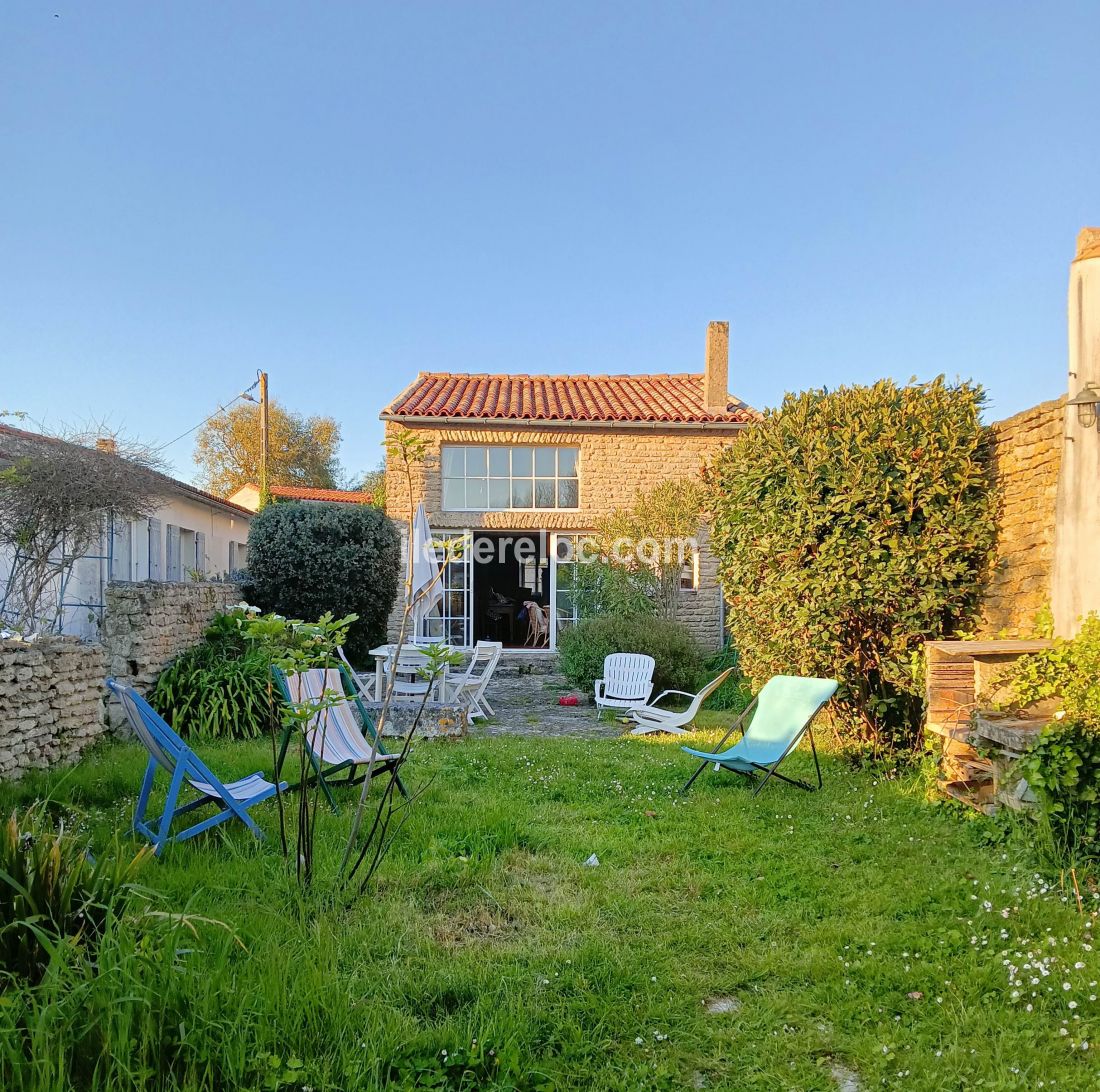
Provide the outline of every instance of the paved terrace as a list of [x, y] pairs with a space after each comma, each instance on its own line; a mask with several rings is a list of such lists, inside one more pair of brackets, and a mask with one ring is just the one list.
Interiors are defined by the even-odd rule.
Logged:
[[[616, 737], [625, 730], [609, 713], [597, 724], [595, 707], [588, 696], [570, 686], [565, 677], [557, 673], [557, 657], [552, 655], [505, 655], [501, 660], [487, 690], [487, 697], [496, 715], [487, 722], [479, 720], [469, 729], [472, 736], [490, 736], [503, 734], [587, 738]], [[560, 706], [557, 699], [565, 694], [576, 694], [581, 702], [576, 706]]]

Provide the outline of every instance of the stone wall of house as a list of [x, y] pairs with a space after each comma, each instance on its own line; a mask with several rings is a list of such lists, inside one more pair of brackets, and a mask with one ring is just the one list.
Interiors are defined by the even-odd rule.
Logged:
[[[411, 500], [423, 500], [433, 531], [499, 530], [592, 531], [598, 518], [613, 509], [631, 506], [637, 492], [648, 490], [668, 479], [698, 478], [705, 462], [723, 445], [734, 442], [739, 430], [726, 425], [703, 424], [686, 428], [614, 426], [555, 428], [536, 424], [528, 427], [502, 426], [449, 427], [416, 424], [408, 429], [429, 442], [426, 458], [412, 468], [412, 489], [398, 460], [390, 457], [387, 468], [387, 513], [402, 525], [407, 518]], [[543, 445], [578, 447], [580, 506], [575, 510], [448, 512], [442, 509], [441, 445], [445, 444]], [[701, 529], [698, 589], [681, 591], [677, 613], [708, 649], [721, 644], [722, 597], [717, 577], [717, 562], [707, 547], [706, 528]], [[408, 426], [386, 422], [387, 439]]]
[[194, 582], [176, 583], [143, 582], [139, 583], [112, 583], [107, 588], [103, 636], [107, 657], [107, 673], [143, 693], [154, 683], [159, 672], [182, 651], [199, 642], [213, 617], [241, 600], [241, 588], [235, 584], [219, 582]]
[[1034, 634], [1037, 616], [1050, 604], [1054, 545], [1055, 510], [1064, 439], [1065, 398], [1046, 402], [995, 424], [995, 471], [1001, 495], [996, 565], [985, 595], [980, 635], [990, 637], [1023, 638]]
[[54, 637], [32, 642], [0, 640], [0, 779], [16, 779], [29, 770], [72, 761], [108, 730], [104, 717], [105, 652], [102, 646], [86, 644], [72, 637]]

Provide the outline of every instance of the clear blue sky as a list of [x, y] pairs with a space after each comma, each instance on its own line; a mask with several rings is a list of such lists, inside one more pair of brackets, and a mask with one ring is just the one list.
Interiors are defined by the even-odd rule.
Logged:
[[[731, 389], [757, 407], [775, 404], [787, 389], [943, 373], [973, 377], [988, 387], [996, 419], [1063, 391], [1067, 270], [1079, 226], [1100, 223], [1100, 67], [1092, 60], [1100, 30], [1100, 3], [609, 3], [333, 3], [5, 0], [0, 22], [0, 408], [25, 410], [50, 425], [102, 417], [145, 439], [167, 442], [268, 370], [274, 395], [295, 410], [334, 415], [344, 427], [343, 463], [362, 471], [380, 458], [378, 410], [420, 370], [572, 372], [699, 371], [708, 319], [731, 321]], [[190, 438], [169, 449], [181, 477], [192, 475]]]

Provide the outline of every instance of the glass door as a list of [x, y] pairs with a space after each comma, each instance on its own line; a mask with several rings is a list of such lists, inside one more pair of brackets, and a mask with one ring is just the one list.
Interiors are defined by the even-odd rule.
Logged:
[[555, 533], [551, 535], [550, 552], [550, 650], [556, 650], [558, 636], [577, 622], [582, 615], [583, 575], [579, 555], [582, 544], [590, 537], [586, 534], [566, 533]]
[[466, 649], [472, 647], [473, 574], [472, 569], [472, 535], [469, 530], [456, 535], [437, 535], [432, 542], [443, 565], [442, 596], [427, 615], [421, 618], [416, 638], [423, 642], [445, 642], [455, 648]]

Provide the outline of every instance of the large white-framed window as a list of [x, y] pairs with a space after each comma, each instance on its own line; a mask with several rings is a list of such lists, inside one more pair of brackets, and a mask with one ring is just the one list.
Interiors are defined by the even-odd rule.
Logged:
[[442, 448], [442, 508], [446, 511], [573, 510], [579, 508], [579, 449], [575, 447], [505, 445], [469, 445], [445, 444]]

